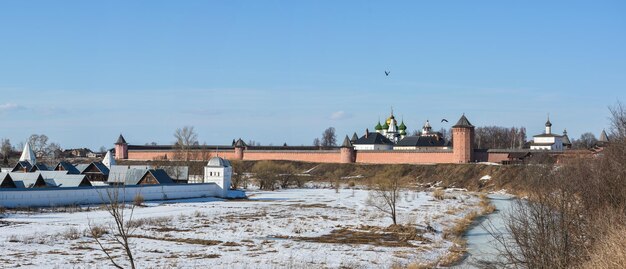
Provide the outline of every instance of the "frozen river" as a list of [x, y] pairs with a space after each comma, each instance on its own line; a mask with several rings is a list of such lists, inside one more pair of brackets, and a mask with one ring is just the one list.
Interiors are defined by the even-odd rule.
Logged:
[[497, 210], [493, 213], [483, 218], [480, 223], [469, 230], [465, 235], [467, 242], [467, 250], [468, 256], [457, 268], [480, 268], [476, 265], [478, 261], [493, 261], [497, 259], [497, 244], [492, 235], [484, 227], [490, 227], [499, 233], [506, 232], [504, 217], [509, 211], [516, 199], [514, 196], [493, 194], [488, 196], [496, 207]]

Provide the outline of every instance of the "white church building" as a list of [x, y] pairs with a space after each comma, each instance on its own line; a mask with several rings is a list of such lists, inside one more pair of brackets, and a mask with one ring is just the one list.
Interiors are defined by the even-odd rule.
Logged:
[[552, 124], [548, 118], [547, 122], [545, 124], [545, 133], [533, 136], [533, 140], [530, 144], [530, 149], [533, 150], [558, 151], [563, 151], [567, 145], [565, 144], [569, 142], [565, 131], [563, 136], [556, 134], [552, 134]]

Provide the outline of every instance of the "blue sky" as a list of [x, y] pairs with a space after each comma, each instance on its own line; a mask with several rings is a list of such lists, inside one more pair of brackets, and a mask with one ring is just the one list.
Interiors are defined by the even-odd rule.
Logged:
[[0, 8], [0, 137], [9, 138], [15, 145], [34, 133], [44, 133], [65, 148], [111, 146], [121, 132], [130, 144], [172, 143], [174, 129], [187, 125], [196, 126], [200, 142], [228, 145], [233, 138], [258, 141], [264, 144], [309, 144], [329, 126], [335, 126], [340, 137], [374, 127], [378, 119], [388, 116], [391, 105], [410, 130], [418, 128], [429, 118], [437, 129], [451, 126], [438, 124], [442, 117], [454, 123], [464, 112], [474, 125], [526, 126], [530, 135], [541, 132], [548, 112], [557, 132], [567, 128], [572, 138], [590, 130], [596, 135], [608, 125], [608, 106], [626, 99], [626, 1], [429, 1], [145, 1], [1, 1]]

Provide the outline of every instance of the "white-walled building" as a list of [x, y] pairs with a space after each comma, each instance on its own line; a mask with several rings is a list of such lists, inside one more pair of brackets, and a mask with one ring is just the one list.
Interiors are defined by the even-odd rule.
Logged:
[[548, 119], [545, 125], [545, 130], [543, 134], [533, 136], [533, 140], [530, 144], [530, 149], [533, 150], [560, 151], [564, 151], [564, 145], [563, 136], [555, 134], [553, 134], [551, 129], [552, 125], [548, 117]]
[[232, 171], [232, 167], [229, 161], [225, 159], [218, 157], [212, 157], [204, 168], [204, 183], [216, 183], [221, 189], [222, 193], [222, 197], [227, 197], [230, 189], [231, 183]]

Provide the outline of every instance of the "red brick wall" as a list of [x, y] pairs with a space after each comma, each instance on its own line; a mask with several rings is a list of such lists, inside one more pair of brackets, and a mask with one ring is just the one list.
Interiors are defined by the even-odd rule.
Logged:
[[[404, 151], [356, 151], [355, 163], [398, 163], [415, 164], [438, 163], [457, 163], [453, 152], [426, 152]], [[245, 150], [243, 156], [243, 160], [286, 160], [310, 162], [331, 163], [339, 163], [343, 161], [342, 156], [339, 150], [321, 151], [311, 151], [265, 150], [261, 151]], [[174, 156], [174, 151], [137, 151], [129, 150], [128, 155], [128, 159], [133, 160], [150, 160], [162, 158], [167, 154], [169, 160]], [[508, 153], [498, 153], [476, 152], [474, 156], [475, 160], [479, 161], [500, 162], [507, 159]], [[237, 156], [234, 150], [219, 150], [219, 156], [229, 160], [237, 160]], [[216, 152], [211, 152], [210, 157], [216, 156]]]
[[453, 152], [432, 153], [403, 151], [358, 151], [356, 154], [356, 163], [400, 163], [413, 164], [436, 163], [453, 163]]
[[[128, 160], [148, 160], [163, 159], [166, 155], [168, 160], [173, 160], [175, 153], [175, 151], [169, 150], [160, 151], [154, 150], [128, 150]], [[235, 154], [234, 150], [219, 150], [217, 154], [215, 151], [209, 152], [209, 157], [213, 157], [217, 155], [223, 158], [231, 160], [235, 159]], [[202, 155], [201, 153], [197, 155]]]
[[258, 151], [246, 150], [244, 153], [244, 160], [286, 160], [299, 161], [310, 162], [333, 163], [337, 163], [341, 162], [340, 151], [288, 151], [286, 150], [282, 151], [278, 150], [274, 151]]

